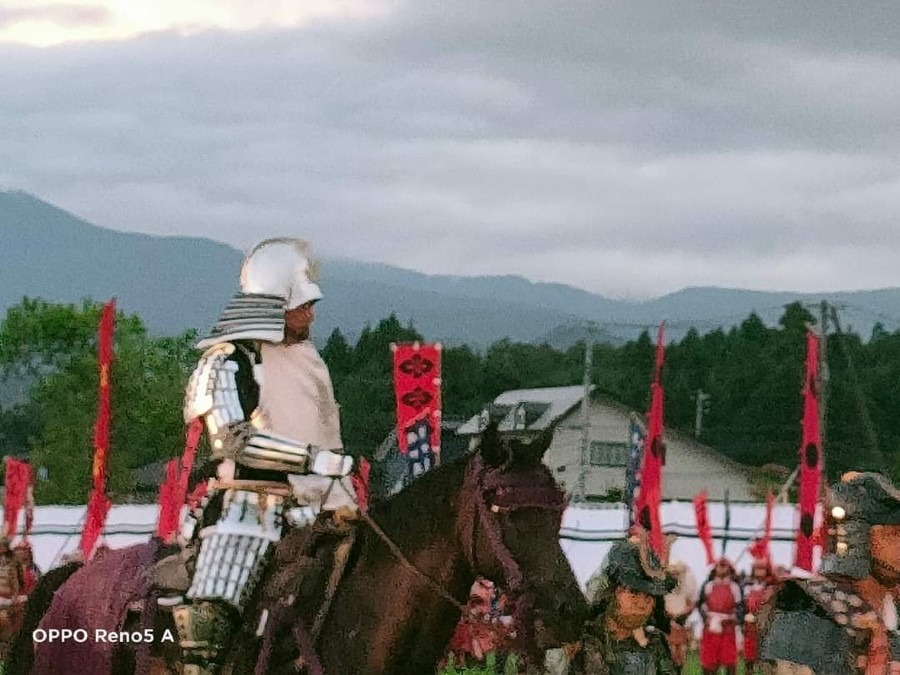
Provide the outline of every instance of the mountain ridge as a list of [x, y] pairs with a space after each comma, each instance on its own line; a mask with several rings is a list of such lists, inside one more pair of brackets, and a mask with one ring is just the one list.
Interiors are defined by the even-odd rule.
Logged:
[[[798, 300], [811, 306], [824, 299], [839, 307], [845, 327], [853, 326], [865, 340], [878, 320], [889, 330], [900, 329], [900, 288], [806, 293], [692, 286], [648, 300], [612, 299], [557, 282], [532, 281], [516, 275], [472, 276], [427, 274], [390, 265], [339, 258], [324, 259], [322, 284], [326, 300], [315, 326], [315, 337], [323, 339], [337, 326], [352, 340], [366, 327], [394, 312], [403, 323], [411, 321], [429, 339], [481, 348], [503, 338], [527, 342], [546, 341], [561, 349], [588, 335], [614, 342], [631, 339], [666, 319], [669, 339], [677, 339], [693, 325], [702, 332], [739, 323], [755, 310], [766, 323], [775, 324], [787, 303]], [[103, 300], [115, 295], [123, 311], [140, 314], [153, 334], [173, 334], [189, 328], [207, 331], [236, 288], [242, 253], [226, 244], [201, 237], [132, 233], [94, 224], [23, 191], [0, 191], [0, 308], [4, 311], [27, 295], [55, 302], [79, 302], [86, 297]]]

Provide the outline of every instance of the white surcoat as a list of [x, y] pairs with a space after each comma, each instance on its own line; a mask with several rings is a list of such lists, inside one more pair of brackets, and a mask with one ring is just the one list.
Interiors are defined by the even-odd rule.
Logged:
[[[258, 413], [262, 428], [277, 434], [327, 450], [338, 450], [342, 448], [339, 413], [328, 368], [311, 341], [307, 340], [292, 345], [261, 343], [261, 362], [255, 373], [260, 389]], [[294, 493], [301, 505], [309, 505], [315, 510], [335, 510], [343, 507], [356, 510], [353, 487], [349, 477], [344, 477], [339, 482], [329, 477], [312, 474], [288, 476]]]

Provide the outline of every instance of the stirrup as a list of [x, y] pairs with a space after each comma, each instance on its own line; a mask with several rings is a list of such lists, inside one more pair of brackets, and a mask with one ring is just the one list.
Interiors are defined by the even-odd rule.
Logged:
[[232, 633], [229, 614], [226, 608], [207, 602], [178, 606], [171, 609], [185, 666], [184, 674], [192, 673], [187, 667], [194, 668], [197, 675], [207, 675], [217, 672], [219, 659], [225, 656]]

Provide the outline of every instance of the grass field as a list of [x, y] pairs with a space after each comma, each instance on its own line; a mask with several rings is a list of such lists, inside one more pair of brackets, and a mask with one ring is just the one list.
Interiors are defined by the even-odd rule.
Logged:
[[[447, 667], [437, 675], [516, 675], [517, 671], [515, 661], [510, 661], [502, 664], [496, 662], [492, 655], [488, 655], [486, 663], [482, 666], [468, 667]], [[697, 652], [691, 652], [688, 656], [683, 675], [702, 675]], [[739, 663], [736, 675], [745, 675], [743, 663]]]

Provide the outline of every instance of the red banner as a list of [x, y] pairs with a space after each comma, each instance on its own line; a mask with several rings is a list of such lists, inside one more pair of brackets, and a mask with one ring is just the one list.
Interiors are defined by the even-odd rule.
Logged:
[[708, 517], [707, 492], [703, 491], [694, 497], [693, 502], [698, 536], [703, 544], [706, 555], [706, 561], [708, 565], [714, 564], [716, 559], [714, 550], [710, 523]]
[[31, 467], [29, 463], [10, 457], [5, 457], [5, 465], [4, 525], [6, 534], [10, 541], [18, 534], [19, 511], [26, 505], [26, 518], [25, 537], [27, 540], [28, 524], [28, 508], [26, 504], [29, 500], [29, 494], [33, 481]]
[[180, 507], [185, 504], [188, 494], [190, 476], [193, 469], [197, 448], [204, 429], [203, 421], [199, 418], [194, 418], [189, 425], [186, 434], [186, 441], [178, 472], [178, 477], [176, 497], [180, 513]]
[[394, 382], [397, 410], [397, 434], [400, 451], [406, 455], [409, 445], [408, 430], [419, 421], [426, 420], [431, 430], [431, 450], [437, 457], [440, 451], [441, 415], [441, 344], [392, 344]]
[[85, 560], [89, 559], [97, 540], [102, 532], [111, 503], [106, 493], [108, 466], [110, 423], [110, 374], [113, 356], [113, 344], [116, 310], [116, 302], [114, 298], [103, 306], [98, 329], [98, 364], [99, 368], [98, 407], [94, 433], [94, 454], [92, 470], [92, 485], [80, 547]]
[[180, 460], [174, 459], [167, 462], [165, 479], [160, 488], [157, 534], [162, 539], [167, 540], [178, 532], [180, 522], [181, 510], [188, 498], [189, 481], [196, 455], [196, 451], [204, 428], [202, 419], [196, 418], [189, 423], [186, 432], [186, 438], [184, 451]]
[[663, 400], [664, 394], [660, 379], [664, 356], [664, 332], [665, 326], [664, 322], [659, 325], [654, 371], [654, 378], [651, 388], [651, 402], [647, 434], [645, 440], [638, 498], [636, 511], [638, 523], [649, 531], [651, 548], [659, 555], [663, 554], [664, 541], [660, 518], [662, 470], [665, 460], [665, 449], [663, 439]]
[[110, 421], [110, 371], [113, 353], [113, 339], [116, 309], [116, 302], [114, 298], [103, 306], [98, 332], [98, 353], [99, 375], [98, 407], [94, 433], [94, 457], [92, 470], [93, 486], [94, 490], [104, 492], [106, 487], [108, 460]]
[[767, 497], [765, 524], [764, 533], [762, 538], [757, 540], [751, 545], [749, 550], [751, 555], [756, 559], [769, 561], [771, 558], [770, 544], [772, 535], [772, 522], [775, 499], [773, 493], [769, 491]]
[[111, 506], [111, 501], [103, 491], [93, 490], [91, 494], [87, 508], [85, 521], [80, 544], [80, 549], [84, 560], [89, 560], [96, 544], [104, 528], [106, 517]]
[[178, 473], [179, 463], [178, 459], [173, 459], [165, 464], [165, 477], [163, 482], [160, 486], [159, 499], [159, 510], [156, 536], [166, 542], [172, 542], [178, 529], [181, 506], [177, 499], [178, 487]]
[[818, 385], [819, 363], [819, 338], [811, 331], [807, 332], [807, 342], [806, 375], [803, 394], [804, 400], [803, 427], [803, 436], [800, 451], [800, 518], [796, 541], [795, 565], [803, 570], [812, 571], [816, 508], [819, 501], [822, 476], [822, 450], [819, 423], [819, 396]]

